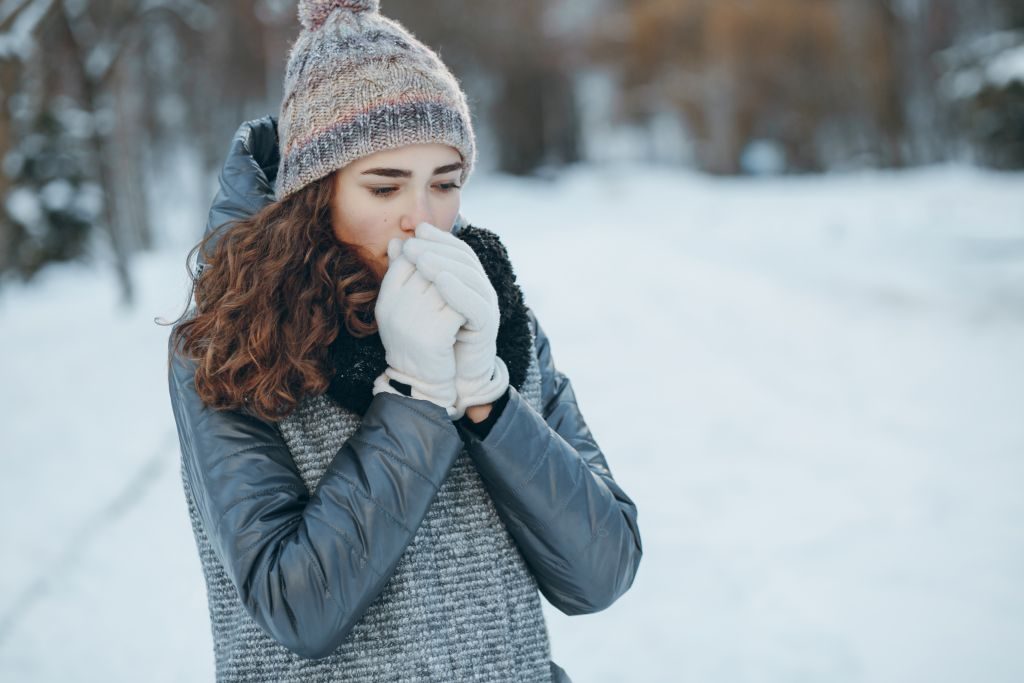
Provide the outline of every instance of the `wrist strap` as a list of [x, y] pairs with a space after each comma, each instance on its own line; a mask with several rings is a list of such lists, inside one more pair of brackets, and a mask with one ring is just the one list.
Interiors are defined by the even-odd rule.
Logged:
[[389, 384], [403, 394], [403, 395], [411, 397], [412, 390], [411, 385], [400, 382], [394, 379], [390, 379]]

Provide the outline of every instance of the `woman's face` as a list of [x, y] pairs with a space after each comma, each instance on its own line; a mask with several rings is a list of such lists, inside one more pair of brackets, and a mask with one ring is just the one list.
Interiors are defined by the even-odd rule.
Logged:
[[410, 145], [382, 151], [357, 159], [335, 172], [331, 212], [333, 228], [337, 239], [364, 247], [381, 276], [388, 267], [387, 244], [394, 237], [405, 239], [415, 236], [415, 227], [422, 222], [427, 222], [442, 230], [451, 231], [460, 208], [459, 178], [463, 166], [459, 152], [452, 146], [432, 143]]

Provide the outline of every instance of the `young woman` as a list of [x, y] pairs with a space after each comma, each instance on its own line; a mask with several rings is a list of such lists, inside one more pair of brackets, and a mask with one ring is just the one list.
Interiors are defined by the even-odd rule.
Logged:
[[459, 213], [460, 193], [475, 160], [475, 140], [463, 92], [436, 54], [378, 11], [376, 0], [308, 0], [298, 4], [304, 29], [291, 50], [280, 117], [243, 123], [233, 140], [199, 251], [193, 290], [196, 302], [171, 331], [169, 354], [169, 392], [180, 439], [184, 492], [207, 586], [218, 681], [569, 681], [551, 657], [539, 595], [568, 615], [596, 612], [609, 606], [631, 586], [642, 554], [635, 504], [616, 483], [580, 412], [569, 379], [555, 367], [546, 335], [522, 296], [506, 251], [495, 233], [466, 224]]

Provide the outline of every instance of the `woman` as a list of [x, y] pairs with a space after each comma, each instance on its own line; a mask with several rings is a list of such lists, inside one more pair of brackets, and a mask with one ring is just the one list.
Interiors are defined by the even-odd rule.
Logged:
[[581, 415], [569, 379], [555, 367], [546, 335], [523, 300], [504, 246], [493, 232], [464, 224], [458, 195], [475, 161], [474, 137], [463, 92], [437, 56], [367, 0], [328, 0], [298, 4], [304, 28], [290, 55], [281, 114], [242, 124], [232, 143], [203, 242], [197, 245], [200, 267], [193, 282], [196, 304], [170, 334], [168, 383], [181, 446], [183, 486], [207, 586], [218, 681], [569, 681], [552, 661], [539, 595], [567, 614], [593, 613], [610, 605], [631, 586], [642, 554], [635, 504], [617, 484]]

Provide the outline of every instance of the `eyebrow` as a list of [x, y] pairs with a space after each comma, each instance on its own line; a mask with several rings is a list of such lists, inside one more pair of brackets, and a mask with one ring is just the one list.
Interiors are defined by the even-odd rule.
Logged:
[[[397, 178], [408, 178], [412, 176], [412, 172], [404, 169], [388, 168], [372, 168], [362, 172], [361, 175], [376, 175]], [[438, 167], [434, 169], [433, 175], [436, 175], [456, 170], [462, 169], [464, 165], [461, 161]]]

